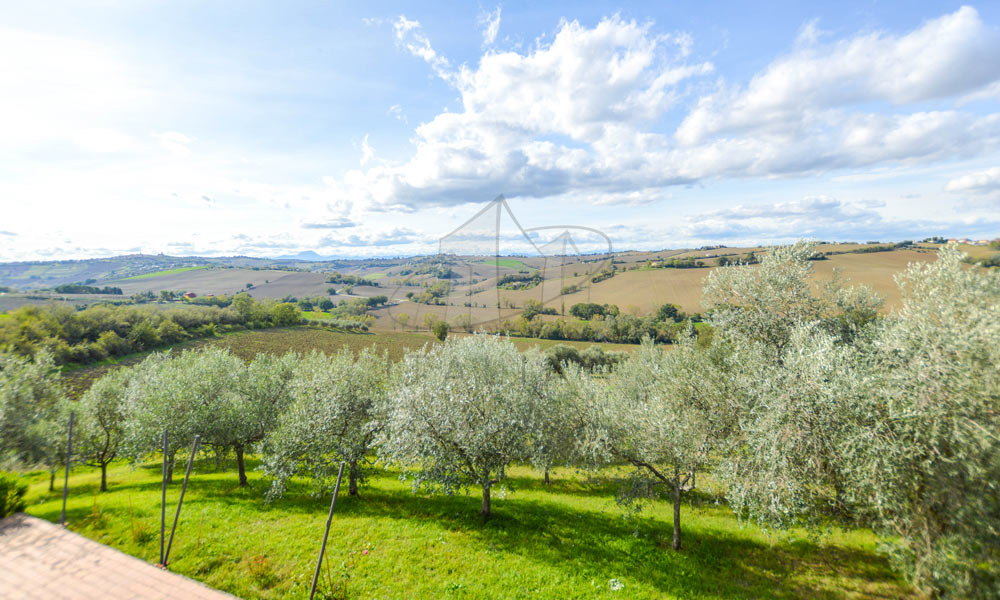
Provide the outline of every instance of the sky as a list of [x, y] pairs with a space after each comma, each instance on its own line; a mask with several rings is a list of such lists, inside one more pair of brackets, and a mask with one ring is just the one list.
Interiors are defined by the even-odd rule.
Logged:
[[[1000, 4], [939, 2], [681, 2], [427, 3], [124, 1], [56, 2], [0, 3], [0, 261], [97, 257], [133, 253], [276, 256], [308, 251], [334, 256], [399, 256], [437, 252], [440, 238], [459, 227], [501, 193], [523, 228], [541, 228], [541, 243], [565, 226], [600, 230], [617, 250], [784, 243], [800, 238], [843, 241], [894, 241], [932, 236], [987, 238], [1000, 237]], [[525, 251], [513, 235], [505, 252]]]

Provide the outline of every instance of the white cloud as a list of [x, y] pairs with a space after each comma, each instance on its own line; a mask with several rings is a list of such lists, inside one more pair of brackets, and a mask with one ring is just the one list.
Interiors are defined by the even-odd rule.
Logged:
[[[454, 67], [434, 50], [418, 23], [399, 16], [394, 25], [397, 43], [429, 63], [436, 74], [459, 93], [462, 111], [445, 111], [415, 129], [415, 153], [407, 160], [349, 172], [334, 183], [335, 194], [358, 208], [409, 210], [422, 205], [448, 205], [487, 199], [501, 192], [511, 197], [555, 197], [585, 199], [594, 204], [649, 202], [667, 196], [665, 189], [704, 180], [750, 177], [797, 177], [839, 170], [912, 166], [946, 158], [978, 156], [1000, 147], [1000, 113], [979, 114], [957, 110], [955, 100], [1000, 80], [1000, 32], [984, 24], [975, 10], [967, 7], [928, 22], [906, 34], [864, 33], [822, 44], [830, 36], [813, 23], [805, 24], [790, 54], [778, 58], [743, 86], [719, 83], [714, 91], [699, 97], [673, 133], [663, 120], [687, 98], [693, 78], [712, 73], [712, 63], [690, 59], [693, 42], [690, 35], [654, 33], [652, 24], [607, 17], [590, 29], [575, 21], [562, 21], [554, 36], [527, 51], [484, 52], [477, 65]], [[920, 101], [920, 110], [906, 109]]]
[[946, 190], [953, 193], [974, 194], [987, 194], [1000, 193], [1000, 167], [994, 167], [981, 172], [967, 174], [949, 181], [946, 186]]
[[450, 65], [447, 59], [441, 56], [433, 49], [429, 40], [423, 33], [419, 21], [407, 19], [404, 15], [400, 15], [393, 23], [393, 27], [397, 44], [403, 47], [411, 54], [426, 61], [441, 78], [447, 78]]
[[498, 35], [501, 19], [501, 6], [499, 5], [491, 12], [482, 11], [477, 19], [482, 28], [483, 45], [488, 46], [493, 45]]
[[372, 160], [375, 156], [375, 152], [374, 148], [370, 146], [368, 141], [369, 137], [366, 133], [361, 145], [362, 152], [362, 156], [360, 160], [360, 165], [363, 166]]
[[408, 162], [376, 166], [364, 171], [351, 171], [335, 183], [338, 192], [355, 205], [377, 209], [409, 209], [426, 203], [446, 205], [492, 198], [499, 190], [512, 195], [543, 197], [589, 187], [620, 193], [642, 188], [643, 178], [658, 186], [679, 179], [643, 157], [650, 151], [663, 148], [664, 136], [643, 131], [676, 104], [678, 83], [713, 70], [710, 62], [686, 63], [683, 56], [689, 49], [690, 37], [652, 34], [650, 25], [614, 17], [602, 20], [591, 30], [574, 21], [563, 22], [552, 41], [523, 54], [518, 52], [490, 52], [481, 57], [478, 67], [451, 69], [447, 60], [436, 53], [416, 22], [399, 16], [394, 27], [398, 43], [431, 65], [436, 74], [460, 92], [463, 112], [444, 112], [416, 129], [416, 152]]

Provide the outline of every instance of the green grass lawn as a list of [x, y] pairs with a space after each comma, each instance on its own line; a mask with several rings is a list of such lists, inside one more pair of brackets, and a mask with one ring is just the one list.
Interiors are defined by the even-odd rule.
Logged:
[[196, 270], [209, 268], [209, 265], [182, 267], [164, 270], [148, 273], [133, 276], [123, 279], [124, 281], [131, 280], [135, 280], [175, 274]]
[[[506, 494], [494, 494], [494, 516], [484, 524], [478, 514], [478, 495], [416, 495], [390, 471], [382, 471], [361, 487], [359, 498], [342, 495], [338, 501], [320, 586], [325, 598], [355, 598], [900, 598], [911, 594], [874, 550], [878, 539], [866, 530], [838, 532], [818, 540], [798, 531], [771, 537], [752, 526], [741, 528], [729, 510], [705, 495], [696, 495], [683, 507], [684, 547], [679, 553], [670, 550], [670, 506], [656, 501], [638, 519], [626, 520], [612, 501], [613, 487], [587, 482], [568, 470], [555, 470], [552, 484], [546, 487], [531, 468], [512, 468]], [[306, 598], [329, 506], [329, 494], [314, 498], [305, 482], [294, 482], [285, 498], [268, 505], [261, 497], [266, 485], [259, 472], [250, 472], [250, 488], [238, 488], [233, 470], [216, 471], [214, 460], [196, 460], [171, 555], [170, 569], [245, 598]], [[121, 464], [109, 472], [109, 492], [98, 494], [99, 472], [82, 466], [71, 473], [67, 516], [69, 529], [155, 564], [159, 557], [159, 465], [154, 462], [134, 468]], [[48, 476], [37, 473], [28, 495], [28, 513], [56, 522], [60, 517], [61, 491], [47, 492]], [[182, 472], [168, 488], [168, 532], [181, 487]], [[625, 586], [616, 592], [608, 585], [613, 578]]]

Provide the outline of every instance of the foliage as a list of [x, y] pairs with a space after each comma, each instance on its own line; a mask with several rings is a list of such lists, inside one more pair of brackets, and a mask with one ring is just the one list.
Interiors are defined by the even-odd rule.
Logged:
[[27, 357], [44, 350], [50, 351], [57, 364], [84, 364], [123, 356], [130, 353], [151, 350], [191, 338], [208, 337], [226, 331], [298, 324], [302, 319], [295, 306], [271, 303], [259, 303], [247, 294], [242, 293], [225, 300], [226, 309], [215, 306], [185, 306], [163, 310], [153, 307], [96, 305], [77, 311], [64, 305], [27, 305], [10, 312], [9, 317], [0, 321], [0, 348]]
[[108, 373], [98, 380], [85, 392], [76, 406], [77, 414], [74, 436], [74, 455], [87, 464], [101, 468], [102, 473], [100, 491], [107, 491], [107, 466], [117, 457], [124, 435], [123, 398], [134, 372], [127, 369], [120, 369]]
[[64, 284], [52, 288], [56, 293], [67, 294], [97, 294], [122, 295], [124, 291], [119, 287], [114, 287], [108, 286], [101, 288], [80, 284]]
[[854, 416], [863, 426], [851, 440], [847, 459], [859, 501], [869, 508], [876, 525], [897, 537], [893, 556], [914, 583], [928, 592], [956, 597], [1000, 597], [1000, 434], [1000, 413], [997, 409], [1000, 383], [1000, 272], [962, 268], [962, 254], [953, 246], [945, 246], [934, 263], [912, 265], [897, 279], [903, 292], [903, 306], [877, 333], [870, 375], [878, 381]]
[[227, 449], [231, 440], [223, 429], [226, 423], [225, 406], [236, 402], [243, 363], [224, 350], [209, 348], [201, 351], [186, 351], [175, 357], [165, 354], [154, 354], [135, 367], [136, 373], [126, 390], [123, 409], [126, 435], [123, 451], [135, 461], [162, 447], [163, 431], [168, 430], [168, 479], [172, 477], [174, 459], [178, 451], [191, 446], [195, 435], [201, 435], [203, 442]]
[[443, 341], [447, 338], [450, 328], [447, 322], [440, 320], [435, 321], [432, 327], [434, 335], [438, 340]]
[[1000, 462], [1000, 420], [995, 405], [1000, 392], [1000, 323], [1000, 277], [993, 271], [963, 268], [961, 253], [951, 246], [942, 249], [935, 263], [912, 265], [898, 280], [903, 293], [903, 309], [884, 319], [875, 319], [878, 303], [869, 292], [832, 283], [820, 295], [813, 295], [807, 281], [808, 244], [769, 253], [758, 270], [726, 273], [707, 287], [717, 303], [711, 317], [717, 329], [712, 348], [729, 356], [722, 365], [731, 380], [720, 400], [719, 413], [730, 415], [728, 446], [719, 470], [734, 509], [770, 525], [787, 526], [796, 522], [821, 523], [832, 511], [865, 522], [892, 536], [893, 558], [914, 584], [931, 594], [959, 597], [995, 597], [1000, 587], [1000, 561], [996, 541], [1000, 526]]
[[423, 486], [451, 493], [469, 486], [482, 488], [482, 516], [489, 517], [491, 510], [491, 488], [504, 480], [510, 462], [526, 453], [526, 441], [537, 402], [533, 396], [538, 380], [550, 376], [541, 359], [522, 356], [511, 342], [494, 336], [474, 335], [408, 354], [400, 364], [396, 384], [384, 410], [384, 429], [379, 436], [380, 456], [392, 463], [399, 464], [405, 473], [413, 476], [415, 488]]
[[606, 383], [593, 381], [579, 370], [571, 368], [566, 375], [584, 419], [583, 431], [578, 436], [578, 450], [585, 464], [596, 467], [619, 463], [629, 466], [631, 470], [621, 483], [617, 499], [626, 508], [637, 509], [639, 499], [658, 497], [663, 490], [669, 493], [674, 505], [674, 525], [672, 546], [676, 551], [681, 545], [680, 506], [683, 493], [693, 488], [695, 473], [706, 464], [715, 445], [719, 415], [715, 409], [719, 390], [725, 388], [723, 373], [711, 365], [710, 358], [688, 342], [668, 353], [646, 340], [638, 354], [616, 368]]
[[28, 490], [27, 482], [22, 479], [15, 474], [0, 471], [0, 519], [24, 510], [26, 505], [24, 498]]
[[289, 388], [289, 404], [281, 416], [279, 426], [268, 435], [265, 445], [264, 470], [272, 480], [269, 498], [280, 497], [287, 488], [289, 478], [298, 473], [309, 475], [319, 487], [330, 486], [341, 460], [348, 463], [349, 495], [357, 495], [359, 482], [367, 464], [366, 460], [378, 427], [374, 420], [374, 408], [383, 403], [386, 392], [388, 365], [387, 358], [365, 349], [356, 358], [348, 349], [329, 356], [315, 352], [295, 361]]
[[68, 415], [64, 413], [64, 394], [52, 355], [42, 352], [35, 356], [33, 360], [9, 354], [0, 353], [0, 461], [15, 466], [31, 466], [42, 465], [54, 469], [64, 453], [65, 436], [63, 432]]

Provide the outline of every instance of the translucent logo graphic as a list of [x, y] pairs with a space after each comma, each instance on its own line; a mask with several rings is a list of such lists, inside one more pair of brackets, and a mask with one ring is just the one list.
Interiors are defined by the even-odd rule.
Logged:
[[432, 329], [435, 323], [443, 321], [456, 331], [499, 330], [504, 321], [522, 317], [531, 319], [538, 315], [566, 315], [573, 304], [590, 301], [590, 286], [613, 274], [612, 243], [608, 236], [596, 229], [573, 225], [547, 225], [523, 228], [504, 197], [500, 195], [458, 228], [440, 238], [438, 255], [421, 258], [404, 267], [389, 297], [388, 315], [401, 328]]

